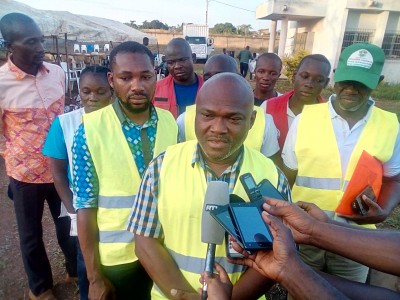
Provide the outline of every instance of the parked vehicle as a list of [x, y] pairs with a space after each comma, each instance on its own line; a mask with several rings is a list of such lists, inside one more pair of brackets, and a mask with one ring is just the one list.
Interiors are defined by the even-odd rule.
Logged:
[[213, 50], [214, 52], [214, 43], [213, 39], [208, 37], [209, 31], [208, 25], [203, 25], [188, 23], [190, 24], [183, 24], [183, 36], [190, 46], [192, 50], [193, 56], [194, 61], [201, 61], [205, 63]]

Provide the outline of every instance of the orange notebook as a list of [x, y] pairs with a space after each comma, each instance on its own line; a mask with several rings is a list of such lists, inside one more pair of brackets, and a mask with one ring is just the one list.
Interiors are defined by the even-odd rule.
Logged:
[[350, 215], [354, 213], [352, 207], [352, 203], [355, 199], [358, 194], [362, 192], [367, 185], [371, 185], [371, 186], [378, 200], [382, 184], [382, 180], [383, 172], [382, 165], [380, 161], [372, 156], [364, 150], [356, 166], [353, 174], [349, 182], [341, 200], [335, 212], [345, 215]]

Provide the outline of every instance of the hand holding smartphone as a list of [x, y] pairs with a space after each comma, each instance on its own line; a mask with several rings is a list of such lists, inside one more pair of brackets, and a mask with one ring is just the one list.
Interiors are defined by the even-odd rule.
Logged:
[[357, 195], [355, 199], [352, 203], [352, 206], [353, 210], [361, 215], [366, 215], [369, 209], [369, 207], [364, 201], [362, 198], [363, 195], [367, 196], [367, 197], [375, 202], [377, 201], [376, 198], [375, 194], [371, 186], [369, 184], [361, 193]]

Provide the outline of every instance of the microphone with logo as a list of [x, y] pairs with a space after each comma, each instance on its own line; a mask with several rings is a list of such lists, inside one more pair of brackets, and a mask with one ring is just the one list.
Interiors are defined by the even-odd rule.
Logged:
[[[203, 208], [202, 217], [202, 224], [201, 228], [202, 242], [208, 244], [205, 265], [205, 271], [208, 276], [212, 276], [215, 260], [215, 256], [216, 244], [221, 245], [223, 242], [225, 231], [211, 215], [209, 212], [221, 206], [227, 205], [229, 202], [229, 192], [228, 183], [221, 181], [210, 181], [207, 186]], [[202, 300], [207, 299], [207, 285], [204, 281], [202, 292]]]

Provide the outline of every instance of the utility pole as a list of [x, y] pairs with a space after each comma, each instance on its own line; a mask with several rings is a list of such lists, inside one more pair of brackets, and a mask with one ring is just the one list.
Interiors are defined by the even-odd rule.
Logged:
[[208, 6], [209, 0], [206, 0], [206, 18], [205, 23], [208, 27]]

